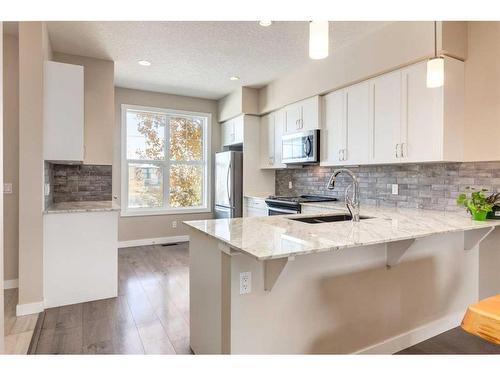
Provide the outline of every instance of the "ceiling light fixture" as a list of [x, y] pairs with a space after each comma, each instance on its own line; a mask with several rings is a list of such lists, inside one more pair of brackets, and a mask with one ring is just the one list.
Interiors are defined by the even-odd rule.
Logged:
[[151, 66], [151, 62], [146, 60], [139, 60], [138, 63], [139, 65], [144, 66]]
[[271, 26], [272, 22], [273, 21], [269, 21], [261, 20], [263, 21], [259, 21], [259, 25], [264, 27], [268, 27]]
[[327, 58], [329, 54], [329, 21], [311, 21], [309, 24], [309, 57], [314, 60]]
[[236, 81], [240, 79], [240, 77], [236, 76], [231, 76], [229, 79], [232, 81]]
[[437, 51], [437, 21], [434, 21], [434, 57], [428, 60], [427, 65], [427, 75], [426, 84], [428, 88], [434, 88], [443, 86], [444, 82], [444, 59], [442, 56], [438, 56]]

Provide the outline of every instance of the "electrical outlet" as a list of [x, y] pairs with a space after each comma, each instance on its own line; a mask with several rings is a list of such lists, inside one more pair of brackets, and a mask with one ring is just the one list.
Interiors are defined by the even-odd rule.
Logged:
[[173, 221], [172, 222], [172, 228], [175, 229], [177, 228], [177, 221], [175, 220]]
[[398, 184], [392, 184], [392, 195], [398, 195]]
[[289, 189], [292, 189], [293, 188], [293, 184], [292, 181], [289, 181], [288, 186]]
[[241, 272], [240, 275], [240, 295], [245, 294], [247, 294], [251, 292], [251, 272]]
[[3, 188], [3, 193], [6, 194], [12, 194], [12, 187], [13, 189], [12, 183], [4, 183]]

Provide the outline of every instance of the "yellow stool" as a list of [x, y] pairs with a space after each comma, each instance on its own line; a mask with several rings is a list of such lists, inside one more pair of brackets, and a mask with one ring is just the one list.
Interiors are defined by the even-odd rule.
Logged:
[[487, 298], [469, 306], [461, 324], [462, 329], [471, 334], [475, 335], [495, 344], [500, 345], [500, 294], [492, 297]]

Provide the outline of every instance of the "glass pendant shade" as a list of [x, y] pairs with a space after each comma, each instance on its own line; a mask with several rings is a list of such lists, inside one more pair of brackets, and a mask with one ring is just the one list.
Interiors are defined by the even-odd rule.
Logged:
[[430, 88], [441, 87], [444, 83], [444, 57], [436, 57], [431, 59], [427, 63], [427, 87]]
[[329, 25], [328, 21], [311, 21], [309, 25], [309, 57], [316, 60], [321, 59], [328, 57], [329, 51]]

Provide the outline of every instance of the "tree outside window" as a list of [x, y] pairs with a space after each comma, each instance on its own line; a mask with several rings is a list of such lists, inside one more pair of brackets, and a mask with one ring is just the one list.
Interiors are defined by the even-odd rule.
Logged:
[[126, 210], [131, 211], [185, 210], [208, 209], [207, 198], [207, 132], [209, 117], [205, 115], [180, 113], [166, 110], [150, 110], [124, 107], [124, 117], [125, 123], [123, 127], [126, 131], [125, 143], [126, 157], [127, 189]]

